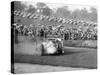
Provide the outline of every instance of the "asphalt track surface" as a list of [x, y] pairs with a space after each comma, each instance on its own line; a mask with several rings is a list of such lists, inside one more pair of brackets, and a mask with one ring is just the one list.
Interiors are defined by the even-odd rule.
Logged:
[[79, 68], [83, 68], [96, 69], [97, 67], [97, 49], [87, 48], [81, 48], [69, 47], [65, 47], [64, 49], [65, 53], [62, 55], [55, 55], [51, 56], [51, 55], [38, 56], [23, 54], [14, 54], [14, 62], [17, 63], [26, 63], [35, 64], [48, 65], [57, 66], [70, 67]]
[[35, 64], [21, 63], [15, 63], [14, 66], [14, 73], [16, 74], [20, 74], [33, 73], [37, 73], [50, 72], [57, 72], [66, 71], [70, 71], [83, 70], [89, 70], [85, 68], [76, 68], [68, 67], [58, 66], [44, 65]]

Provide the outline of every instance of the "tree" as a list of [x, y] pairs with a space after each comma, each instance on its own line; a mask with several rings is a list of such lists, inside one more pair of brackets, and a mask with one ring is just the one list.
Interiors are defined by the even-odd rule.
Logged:
[[43, 8], [47, 6], [45, 3], [39, 2], [36, 4], [37, 8]]
[[97, 22], [97, 9], [92, 7], [90, 10], [91, 10], [90, 17], [91, 17], [91, 21]]
[[81, 8], [80, 13], [81, 19], [85, 20], [89, 20], [89, 14], [86, 8], [82, 9]]
[[34, 6], [30, 5], [27, 10], [27, 12], [31, 13], [35, 13], [36, 12], [36, 8]]
[[58, 8], [55, 14], [56, 16], [64, 18], [68, 18], [70, 14], [70, 12], [67, 8], [69, 7], [66, 6]]
[[12, 2], [14, 3], [14, 10], [24, 10], [26, 7], [26, 5], [22, 4], [21, 1], [16, 1]]
[[47, 8], [43, 8], [43, 10], [42, 14], [48, 16], [52, 14], [52, 10], [50, 8], [46, 7]]
[[80, 19], [80, 11], [81, 10], [77, 9], [75, 10], [74, 10], [70, 16], [72, 19]]
[[45, 3], [38, 2], [40, 3], [35, 4], [37, 5], [37, 12], [39, 13], [47, 16], [52, 14], [53, 10], [52, 12], [52, 8], [51, 10]]

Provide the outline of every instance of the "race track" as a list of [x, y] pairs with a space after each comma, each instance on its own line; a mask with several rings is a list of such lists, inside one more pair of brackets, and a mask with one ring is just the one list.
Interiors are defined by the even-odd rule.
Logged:
[[37, 56], [31, 55], [19, 54], [15, 54], [14, 57], [14, 62], [23, 63], [37, 64], [46, 65], [61, 66], [67, 67], [84, 68], [96, 69], [97, 67], [97, 50], [96, 49], [86, 48], [79, 48], [69, 47], [65, 47], [64, 51], [65, 49], [65, 54], [61, 55], [47, 56], [48, 55], [42, 56]]
[[44, 65], [35, 64], [23, 63], [15, 63], [14, 66], [14, 73], [16, 74], [20, 74], [33, 73], [37, 73], [50, 72], [55, 72], [68, 71], [82, 70], [89, 70], [85, 68], [76, 68], [68, 67], [58, 66]]

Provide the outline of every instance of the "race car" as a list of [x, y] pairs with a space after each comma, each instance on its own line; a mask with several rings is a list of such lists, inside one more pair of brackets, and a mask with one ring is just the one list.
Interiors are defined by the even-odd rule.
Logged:
[[59, 38], [48, 38], [47, 40], [43, 41], [42, 46], [42, 55], [55, 55], [64, 54], [63, 45], [63, 43], [61, 39]]

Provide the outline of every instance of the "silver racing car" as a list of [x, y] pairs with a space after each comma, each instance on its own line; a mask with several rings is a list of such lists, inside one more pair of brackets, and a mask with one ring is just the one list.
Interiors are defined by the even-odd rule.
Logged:
[[42, 45], [42, 55], [56, 55], [63, 54], [64, 53], [63, 46], [63, 41], [59, 38], [49, 38], [43, 42]]

